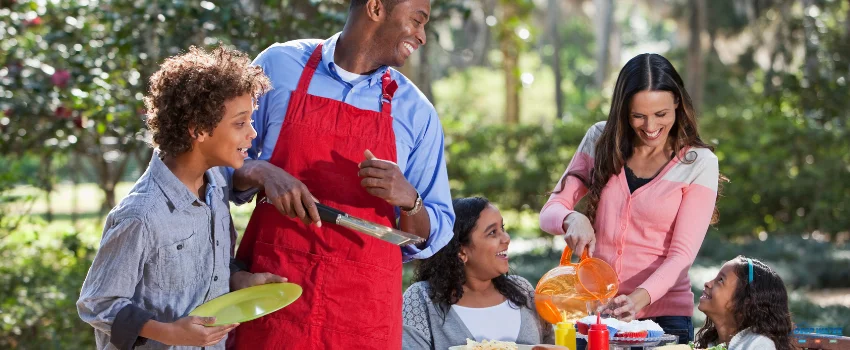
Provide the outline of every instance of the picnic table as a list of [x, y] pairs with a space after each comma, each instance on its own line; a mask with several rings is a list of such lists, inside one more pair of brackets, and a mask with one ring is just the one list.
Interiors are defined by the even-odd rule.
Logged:
[[850, 337], [847, 337], [835, 335], [817, 334], [812, 333], [810, 334], [795, 334], [794, 336], [797, 341], [795, 345], [802, 349], [817, 349], [840, 350], [845, 350], [850, 349]]

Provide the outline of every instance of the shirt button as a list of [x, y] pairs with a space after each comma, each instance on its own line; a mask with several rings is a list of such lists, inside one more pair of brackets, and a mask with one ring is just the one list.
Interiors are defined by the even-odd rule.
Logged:
[[183, 244], [179, 244], [176, 248], [178, 249], [176, 250], [182, 250], [183, 246]]
[[221, 245], [219, 244], [219, 240], [216, 240], [216, 246], [217, 246]]
[[618, 250], [617, 254], [620, 255], [622, 255], [622, 250], [620, 250], [622, 249]]
[[218, 281], [218, 276], [214, 276], [214, 280], [213, 278], [214, 281]]

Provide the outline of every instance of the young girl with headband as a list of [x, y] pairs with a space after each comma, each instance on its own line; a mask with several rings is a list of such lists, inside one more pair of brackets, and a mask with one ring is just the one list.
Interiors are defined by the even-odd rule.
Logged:
[[740, 350], [793, 349], [791, 333], [793, 328], [788, 303], [788, 295], [783, 281], [775, 271], [760, 261], [742, 256], [738, 256], [724, 264], [715, 278], [704, 284], [704, 290], [699, 302], [698, 309], [707, 315], [706, 325], [696, 334], [696, 348], [707, 348], [723, 344], [730, 350]]

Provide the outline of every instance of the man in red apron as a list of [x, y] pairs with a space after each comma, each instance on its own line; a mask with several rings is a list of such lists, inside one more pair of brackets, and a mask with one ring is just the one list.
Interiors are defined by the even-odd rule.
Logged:
[[[424, 28], [430, 13], [429, 0], [353, 0], [343, 31], [327, 40], [297, 40], [271, 46], [254, 60], [272, 80], [273, 90], [261, 98], [254, 117], [258, 134], [244, 167], [231, 174], [235, 186], [235, 202], [247, 201], [259, 190], [256, 206], [236, 256], [252, 272], [271, 272], [303, 287], [302, 298], [282, 310], [238, 327], [234, 343], [238, 349], [400, 349], [402, 334], [402, 262], [429, 257], [451, 240], [454, 217], [443, 155], [443, 132], [434, 108], [412, 83], [390, 66], [400, 66], [426, 41]], [[427, 239], [421, 246], [400, 247], [331, 223], [321, 223], [313, 199], [349, 214], [387, 226], [394, 226]]]

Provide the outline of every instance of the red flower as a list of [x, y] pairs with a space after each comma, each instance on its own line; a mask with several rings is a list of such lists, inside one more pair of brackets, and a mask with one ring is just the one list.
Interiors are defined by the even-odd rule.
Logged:
[[54, 74], [52, 75], [51, 80], [54, 85], [58, 87], [62, 88], [66, 87], [71, 77], [70, 72], [66, 70], [56, 70]]
[[24, 25], [25, 27], [32, 26], [39, 26], [42, 24], [42, 20], [40, 17], [36, 17], [33, 19], [24, 21]]
[[72, 114], [72, 110], [64, 106], [60, 106], [56, 108], [55, 112], [55, 116], [61, 119], [68, 119], [70, 118]]
[[85, 120], [84, 119], [81, 115], [77, 115], [77, 116], [73, 118], [73, 122], [74, 126], [78, 129], [83, 129]]

